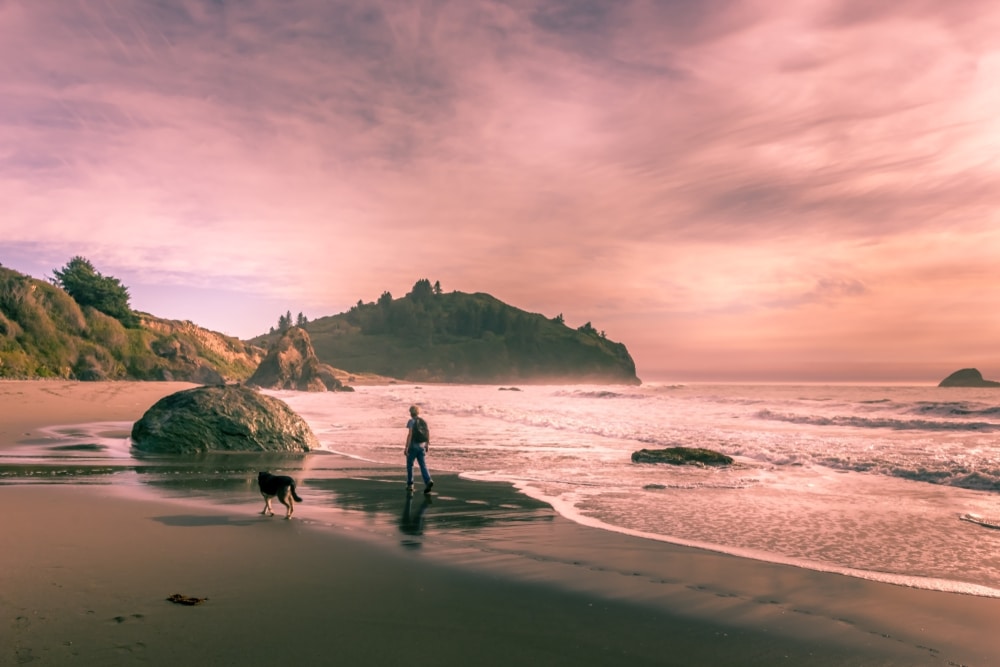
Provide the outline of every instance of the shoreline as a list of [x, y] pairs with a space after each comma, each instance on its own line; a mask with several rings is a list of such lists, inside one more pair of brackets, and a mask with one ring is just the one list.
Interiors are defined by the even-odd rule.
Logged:
[[[326, 655], [380, 665], [423, 656], [439, 664], [466, 664], [471, 657], [488, 665], [520, 660], [549, 664], [804, 665], [989, 665], [1000, 655], [1000, 641], [991, 633], [1000, 604], [994, 599], [908, 588], [748, 559], [573, 524], [504, 484], [468, 481], [442, 475], [421, 529], [408, 525], [398, 470], [359, 467], [350, 473], [323, 477], [304, 470], [300, 490], [306, 499], [290, 522], [259, 517], [260, 496], [246, 484], [214, 490], [218, 497], [191, 496], [187, 483], [140, 490], [120, 483], [0, 483], [0, 494], [9, 515], [8, 538], [20, 547], [0, 557], [0, 601], [12, 612], [13, 648], [0, 649], [0, 664], [39, 663], [123, 664], [140, 652], [149, 663], [283, 659], [314, 660]], [[135, 420], [161, 396], [193, 385], [170, 383], [88, 383], [15, 381], [0, 383], [0, 455], [47, 425]], [[208, 597], [206, 604], [187, 609], [164, 601], [172, 593]]]

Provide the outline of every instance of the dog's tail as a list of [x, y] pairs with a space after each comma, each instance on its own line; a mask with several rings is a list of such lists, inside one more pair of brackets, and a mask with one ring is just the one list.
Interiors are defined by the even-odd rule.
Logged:
[[303, 502], [302, 498], [300, 498], [297, 494], [295, 490], [295, 484], [291, 485], [291, 494], [293, 499], [297, 502]]

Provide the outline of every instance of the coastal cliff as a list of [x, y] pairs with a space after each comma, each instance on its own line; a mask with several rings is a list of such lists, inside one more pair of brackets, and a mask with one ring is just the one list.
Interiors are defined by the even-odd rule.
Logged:
[[127, 323], [92, 306], [82, 305], [58, 286], [0, 266], [0, 378], [63, 378], [79, 380], [139, 380], [186, 381], [201, 384], [213, 384], [248, 378], [264, 357], [264, 349], [228, 336], [199, 327], [191, 322], [162, 319], [146, 313], [129, 311]]

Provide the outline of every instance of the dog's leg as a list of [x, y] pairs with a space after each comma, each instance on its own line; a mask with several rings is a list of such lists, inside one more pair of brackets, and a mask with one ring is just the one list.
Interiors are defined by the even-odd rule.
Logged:
[[281, 503], [286, 506], [286, 520], [291, 518], [293, 513], [293, 501], [291, 497], [290, 489], [285, 489], [284, 491], [278, 498]]
[[260, 513], [265, 516], [273, 516], [273, 511], [271, 507], [271, 498], [268, 496], [264, 496], [265, 500], [264, 510]]

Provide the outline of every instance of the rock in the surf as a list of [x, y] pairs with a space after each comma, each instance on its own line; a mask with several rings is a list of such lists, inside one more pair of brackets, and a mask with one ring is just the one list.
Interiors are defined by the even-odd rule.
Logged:
[[632, 453], [631, 460], [635, 463], [663, 463], [675, 465], [697, 465], [716, 466], [729, 465], [733, 463], [733, 458], [716, 451], [702, 448], [672, 447], [661, 449], [643, 449]]

